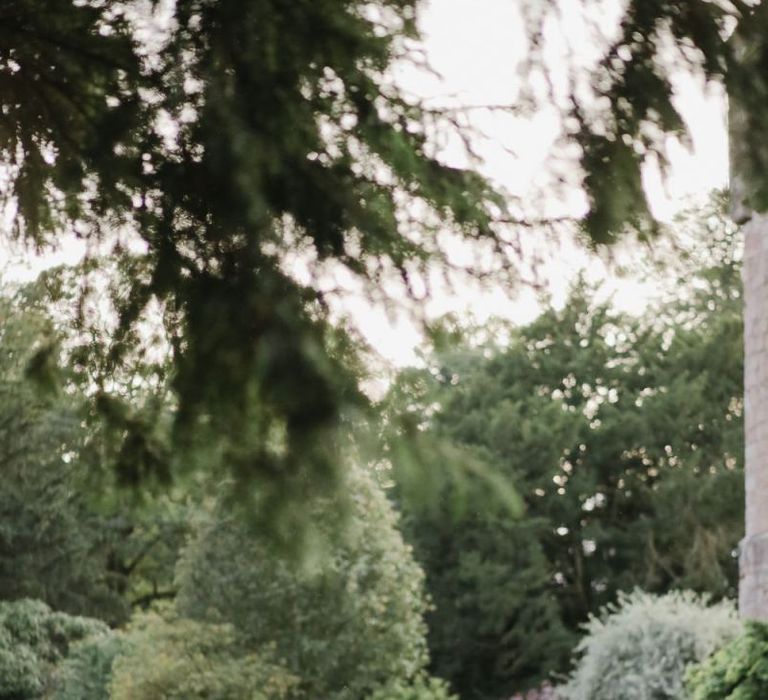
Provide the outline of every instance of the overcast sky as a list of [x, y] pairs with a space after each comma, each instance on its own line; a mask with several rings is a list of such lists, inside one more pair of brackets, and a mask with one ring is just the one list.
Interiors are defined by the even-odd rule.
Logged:
[[[526, 49], [517, 3], [506, 0], [431, 0], [424, 4], [421, 20], [426, 57], [440, 78], [414, 70], [402, 70], [397, 79], [406, 89], [437, 104], [496, 105], [514, 104], [519, 94], [518, 64]], [[658, 172], [651, 169], [644, 175], [655, 215], [669, 222], [677, 211], [694, 201], [704, 199], [713, 188], [721, 188], [727, 183], [728, 163], [724, 100], [721, 91], [698, 84], [694, 78], [681, 74], [675, 81], [679, 107], [689, 124], [694, 149], [690, 151], [672, 139], [667, 143], [672, 166], [671, 176], [663, 186]], [[472, 124], [487, 136], [477, 144], [485, 160], [483, 172], [511, 192], [524, 194], [531, 183], [540, 183], [545, 177], [547, 151], [558, 130], [554, 114], [543, 113], [529, 121], [494, 111], [472, 110]], [[654, 288], [636, 279], [616, 278], [605, 264], [576, 245], [564, 240], [560, 249], [542, 245], [549, 262], [541, 272], [555, 303], [562, 303], [569, 281], [584, 268], [592, 279], [607, 279], [606, 293], [612, 293], [618, 307], [633, 312], [641, 311]], [[497, 314], [523, 323], [534, 318], [539, 307], [534, 292], [522, 285], [514, 299], [498, 288], [482, 291], [466, 287], [457, 294], [437, 293], [427, 308], [432, 316], [455, 310], [480, 322]], [[394, 324], [359, 302], [358, 321], [376, 348], [397, 365], [413, 362], [420, 338], [416, 327], [403, 316]], [[576, 52], [587, 63], [590, 59], [589, 42], [579, 38], [578, 18], [570, 18], [568, 30]], [[577, 197], [564, 206], [574, 214], [579, 210]], [[630, 258], [643, 252], [624, 251], [618, 257]], [[442, 154], [449, 159], [456, 154], [449, 146]], [[576, 2], [566, 2], [565, 7], [576, 7]]]

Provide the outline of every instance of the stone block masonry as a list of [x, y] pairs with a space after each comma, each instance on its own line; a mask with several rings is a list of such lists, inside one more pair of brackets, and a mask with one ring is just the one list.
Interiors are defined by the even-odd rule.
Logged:
[[745, 359], [744, 381], [745, 399], [745, 490], [746, 494], [745, 535], [740, 548], [739, 610], [742, 618], [768, 620], [768, 215], [753, 214], [743, 226], [745, 240], [743, 274], [744, 288], [744, 337]]

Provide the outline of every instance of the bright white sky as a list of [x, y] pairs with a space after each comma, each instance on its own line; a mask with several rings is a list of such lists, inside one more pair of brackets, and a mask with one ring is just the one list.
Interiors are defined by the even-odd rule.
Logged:
[[[517, 66], [526, 49], [517, 4], [508, 0], [427, 0], [422, 11], [423, 48], [430, 65], [441, 77], [410, 69], [398, 70], [396, 80], [403, 88], [437, 105], [508, 105], [516, 101], [518, 85]], [[646, 181], [657, 216], [668, 221], [691, 197], [701, 199], [711, 190], [726, 184], [728, 164], [724, 101], [719, 94], [706, 94], [693, 79], [682, 76], [676, 85], [681, 107], [692, 131], [693, 152], [671, 141], [668, 149], [673, 167], [665, 190], [657, 173], [648, 171]], [[471, 125], [485, 135], [475, 145], [484, 158], [483, 173], [512, 193], [522, 194], [545, 181], [544, 159], [558, 128], [553, 114], [541, 113], [529, 120], [483, 110], [472, 110]], [[604, 263], [569, 241], [546, 245], [531, 230], [528, 246], [546, 259], [540, 273], [555, 303], [562, 302], [570, 279], [585, 268], [590, 278], [607, 280], [606, 290], [612, 292], [619, 308], [639, 312], [655, 290], [638, 279], [617, 279]], [[533, 319], [539, 309], [534, 291], [522, 284], [514, 300], [498, 287], [481, 289], [471, 284], [453, 292], [439, 288], [425, 307], [431, 318], [452, 312], [481, 323], [493, 315], [523, 322]], [[421, 338], [417, 327], [403, 311], [375, 309], [361, 297], [346, 301], [346, 307], [368, 340], [387, 361], [397, 366], [415, 363]], [[28, 280], [51, 264], [74, 263], [84, 254], [83, 245], [74, 241], [58, 252], [41, 258], [8, 256], [8, 277]], [[566, 201], [552, 196], [541, 204], [551, 212], [578, 214], [579, 200]], [[578, 17], [569, 22], [569, 32], [576, 36], [576, 50], [589, 59], [589, 41], [578, 40]], [[441, 153], [448, 161], [461, 159], [449, 139]], [[619, 251], [618, 257], [625, 262], [638, 252]]]

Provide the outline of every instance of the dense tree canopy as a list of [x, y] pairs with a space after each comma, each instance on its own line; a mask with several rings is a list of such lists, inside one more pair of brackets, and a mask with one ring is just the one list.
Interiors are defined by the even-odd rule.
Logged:
[[0, 299], [1, 334], [0, 339], [0, 461], [3, 477], [0, 486], [0, 600], [13, 600], [26, 597], [37, 598], [65, 612], [93, 615], [111, 620], [122, 619], [126, 614], [124, 603], [111, 586], [107, 560], [109, 555], [101, 530], [104, 524], [87, 505], [85, 466], [79, 458], [86, 436], [80, 425], [80, 400], [70, 392], [58, 394], [47, 391], [28, 377], [28, 366], [42, 360], [59, 338], [50, 317], [24, 306], [19, 295], [15, 299], [9, 295]]
[[[225, 695], [248, 654], [273, 644], [280, 657], [251, 672], [285, 679], [276, 694], [300, 688], [325, 697], [447, 697], [443, 682], [427, 677], [422, 576], [397, 530], [395, 514], [367, 475], [345, 474], [343, 449], [355, 425], [374, 415], [358, 381], [365, 372], [362, 344], [338, 312], [334, 275], [349, 278], [362, 293], [389, 303], [394, 282], [414, 300], [433, 269], [449, 275], [454, 265], [439, 235], [445, 231], [491, 254], [495, 282], [509, 281], [515, 244], [518, 206], [474, 172], [445, 165], [433, 137], [451, 118], [404, 95], [391, 76], [398, 61], [416, 61], [418, 0], [179, 0], [166, 3], [117, 0], [9, 0], [0, 6], [0, 141], [2, 217], [17, 238], [42, 249], [73, 236], [86, 241], [89, 257], [75, 273], [51, 272], [41, 283], [48, 297], [18, 319], [1, 303], [0, 372], [0, 599], [36, 596], [66, 610], [86, 610], [116, 622], [128, 608], [177, 594], [170, 572], [189, 521], [183, 498], [128, 507], [104, 467], [129, 483], [182, 481], [181, 490], [201, 490], [199, 479], [178, 477], [200, 465], [220, 487], [225, 469], [236, 481], [229, 493], [249, 500], [249, 513], [285, 541], [318, 534], [337, 547], [315, 570], [299, 570], [229, 512], [231, 497], [192, 543], [179, 569], [179, 611], [194, 618], [134, 628], [137, 645], [117, 665], [121, 697], [146, 696], [151, 685], [184, 693], [195, 672], [153, 656], [152, 649], [211, 657], [206, 680]], [[733, 590], [741, 513], [740, 293], [733, 259], [717, 258], [686, 292], [641, 321], [618, 315], [581, 285], [564, 310], [550, 310], [526, 329], [513, 329], [505, 348], [459, 346], [438, 358], [434, 371], [403, 376], [387, 433], [428, 438], [485, 480], [416, 480], [432, 492], [433, 511], [408, 512], [408, 532], [426, 569], [435, 603], [430, 640], [435, 668], [470, 698], [502, 694], [563, 667], [579, 623], [620, 588], [686, 586], [723, 596]], [[663, 154], [664, 135], [686, 129], [672, 98], [672, 72], [682, 67], [724, 84], [741, 109], [742, 131], [762, 134], [768, 124], [764, 8], [747, 2], [628, 0], [614, 29], [595, 33], [596, 64], [567, 66], [553, 81], [547, 55], [553, 21], [568, 29], [562, 0], [523, 3], [529, 39], [527, 68], [535, 104], [555, 104], [563, 114], [562, 152], [582, 163], [577, 185], [587, 196], [581, 226], [592, 243], [611, 242], [630, 228], [649, 238], [656, 230], [642, 186], [642, 164]], [[71, 660], [70, 696], [86, 684], [104, 691], [122, 643], [103, 637]], [[62, 650], [47, 651], [34, 676], [32, 653], [5, 634], [11, 651], [2, 658], [23, 670], [4, 678], [10, 695], [39, 694]], [[768, 155], [759, 141], [738, 153], [749, 206], [768, 209]], [[486, 500], [490, 490], [514, 482], [528, 513], [520, 522]], [[68, 303], [77, 331], [62, 338], [37, 311], [50, 301]], [[33, 619], [66, 620], [37, 603], [21, 603]], [[706, 217], [708, 239], [717, 245], [722, 219]], [[399, 468], [404, 453], [389, 441], [389, 461]], [[429, 476], [446, 466], [422, 452]], [[104, 627], [89, 620], [77, 638]]]
[[[496, 698], [565, 666], [580, 623], [619, 592], [638, 586], [655, 592], [684, 587], [721, 596], [734, 595], [737, 584], [736, 548], [743, 531], [741, 303], [737, 240], [716, 206], [688, 221], [700, 246], [693, 260], [681, 265], [684, 281], [675, 287], [673, 296], [640, 319], [613, 311], [610, 302], [595, 301], [596, 290], [578, 283], [563, 309], [550, 309], [525, 328], [508, 328], [509, 344], [454, 347], [437, 356], [429, 369], [404, 372], [392, 398], [436, 441], [454, 446], [510, 480], [525, 501], [526, 513], [519, 521], [493, 508], [485, 492], [463, 491], [463, 509], [454, 510], [454, 487], [443, 487], [432, 510], [410, 511], [404, 526], [426, 571], [436, 609], [428, 618], [434, 669], [468, 698]], [[427, 474], [440, 467], [434, 459], [423, 466]]]
[[[67, 361], [70, 338], [46, 307], [51, 296], [42, 292], [38, 283], [15, 289], [3, 288], [0, 294], [0, 399], [0, 461], [3, 478], [0, 484], [0, 601], [34, 597], [61, 611], [94, 616], [114, 624], [126, 621], [132, 607], [146, 605], [159, 598], [174, 596], [173, 576], [176, 558], [187, 531], [193, 485], [179, 483], [173, 491], [154, 496], [147, 493], [140, 499], [118, 487], [120, 449], [113, 446], [113, 431], [94, 406], [94, 398], [86, 388], [90, 377]], [[141, 402], [133, 407], [141, 414]]]

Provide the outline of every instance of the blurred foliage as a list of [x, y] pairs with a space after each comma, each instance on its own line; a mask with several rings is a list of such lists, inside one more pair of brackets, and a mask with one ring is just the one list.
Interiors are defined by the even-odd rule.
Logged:
[[[120, 458], [112, 443], [112, 430], [94, 404], [99, 400], [90, 389], [90, 379], [80, 371], [71, 356], [71, 339], [52, 309], [47, 308], [48, 295], [40, 282], [16, 289], [4, 288], [0, 294], [0, 315], [3, 331], [0, 340], [0, 453], [4, 478], [0, 488], [0, 599], [37, 598], [62, 611], [101, 618], [113, 624], [127, 621], [132, 606], [145, 606], [157, 599], [172, 597], [175, 593], [173, 578], [177, 555], [186, 535], [194, 484], [182, 481], [172, 490], [161, 495], [146, 491], [141, 498], [120, 489], [114, 466]], [[136, 412], [145, 410], [135, 395], [130, 397]]]
[[8, 291], [0, 300], [0, 461], [3, 477], [0, 487], [0, 601], [27, 597], [40, 599], [60, 610], [115, 620], [124, 619], [127, 613], [125, 604], [110, 583], [107, 560], [109, 555], [103, 543], [101, 523], [95, 513], [89, 509], [84, 469], [79, 457], [85, 439], [80, 420], [81, 398], [64, 386], [66, 370], [58, 362], [60, 336], [48, 316], [28, 306], [20, 296], [15, 297]]
[[754, 700], [765, 697], [768, 692], [768, 625], [755, 621], [747, 621], [743, 633], [696, 666], [690, 667], [686, 676], [686, 689], [691, 700]]
[[[352, 468], [347, 476], [352, 510], [344, 514], [342, 499], [329, 499], [312, 504], [308, 516], [321, 541], [334, 542], [333, 549], [298, 562], [271, 547], [269, 539], [249, 529], [226, 508], [220, 507], [183, 554], [178, 570], [179, 590], [176, 605], [180, 615], [209, 622], [233, 624], [247, 647], [258, 648], [271, 643], [286, 669], [300, 678], [300, 689], [309, 697], [321, 697], [328, 700], [359, 700], [390, 681], [406, 685], [420, 674], [428, 661], [423, 616], [427, 607], [422, 574], [397, 529], [397, 515], [370, 473]], [[346, 527], [339, 533], [338, 519], [345, 518]]]
[[447, 685], [444, 681], [423, 675], [421, 675], [407, 683], [397, 680], [387, 684], [374, 692], [367, 700], [457, 700], [457, 696], [451, 694]]
[[[211, 480], [177, 479], [171, 490], [126, 493], [112, 465], [120, 457], [111, 444], [112, 428], [93, 405], [100, 393], [88, 369], [73, 358], [72, 337], [59, 326], [56, 309], [47, 309], [38, 286], [52, 282], [52, 276], [0, 298], [5, 331], [0, 339], [0, 389], [8, 416], [0, 440], [9, 476], [0, 488], [0, 521], [5, 538], [0, 561], [0, 599], [34, 594], [66, 608], [89, 611], [114, 623], [124, 623], [131, 609], [150, 607], [177, 594], [173, 574], [179, 551], [196, 518], [205, 521], [179, 568], [182, 593], [179, 603], [204, 621], [137, 614], [127, 632], [112, 632], [97, 622], [85, 641], [37, 663], [15, 639], [20, 656], [8, 655], [7, 683], [21, 683], [13, 700], [42, 693], [56, 700], [165, 697], [268, 698], [296, 697], [303, 688], [318, 688], [323, 697], [356, 698], [371, 692], [418, 693], [425, 697], [450, 697], [443, 683], [423, 675], [427, 659], [423, 616], [428, 604], [423, 591], [423, 575], [397, 531], [398, 517], [371, 473], [353, 469], [346, 477], [344, 494], [309, 504], [314, 533], [303, 557], [291, 558], [262, 530], [253, 530], [231, 509], [238, 483], [223, 484], [215, 516], [203, 514], [212, 501]], [[113, 385], [131, 411], [144, 412], [145, 389], [133, 385], [131, 376], [115, 375]], [[50, 610], [41, 601], [25, 602], [34, 612]]]
[[[725, 2], [658, 0], [631, 0], [620, 7], [616, 26], [612, 19], [617, 7], [602, 0], [577, 0], [571, 4], [550, 0], [523, 4], [531, 47], [526, 65], [530, 76], [548, 75], [547, 88], [533, 100], [536, 104], [557, 105], [563, 113], [562, 145], [577, 144], [582, 173], [581, 182], [587, 197], [588, 210], [582, 222], [588, 240], [596, 244], [612, 242], [631, 229], [647, 239], [660, 229], [652, 216], [641, 170], [648, 165], [658, 166], [664, 174], [669, 166], [667, 139], [672, 134], [687, 144], [690, 139], [689, 128], [682, 115], [675, 85], [681, 73], [694, 74], [701, 85], [723, 85], [730, 99], [736, 140], [732, 150], [735, 171], [745, 190], [738, 195], [755, 211], [768, 210], [768, 151], [751, 135], [763, 133], [768, 124], [768, 45], [765, 40], [768, 10], [764, 3], [736, 0]], [[578, 15], [588, 26], [579, 41], [588, 41], [595, 61], [587, 64], [574, 59], [579, 50], [570, 40], [569, 23]], [[547, 51], [551, 51], [554, 26], [565, 45], [566, 66], [547, 63]]]
[[71, 645], [92, 635], [104, 634], [107, 629], [103, 622], [83, 617], [76, 617], [53, 611], [41, 601], [25, 599], [12, 602], [0, 602], [0, 699], [5, 700], [37, 700], [43, 697], [50, 687], [54, 665], [67, 655]]
[[280, 700], [293, 697], [292, 693], [299, 680], [274, 661], [268, 647], [256, 653], [249, 652], [241, 647], [231, 626], [209, 624], [174, 618], [166, 619], [154, 612], [136, 618], [131, 625], [126, 643], [126, 651], [114, 661], [109, 696], [110, 700]]
[[678, 700], [685, 696], [683, 682], [687, 666], [703, 659], [739, 634], [741, 627], [734, 605], [730, 601], [708, 606], [706, 600], [687, 592], [676, 591], [659, 597], [638, 591], [628, 594], [620, 594], [617, 603], [604, 608], [584, 626], [585, 634], [576, 648], [576, 666], [568, 682], [556, 690], [564, 700], [613, 700], [619, 696], [624, 700]]
[[111, 631], [90, 637], [73, 645], [68, 655], [57, 667], [53, 675], [52, 685], [53, 689], [50, 695], [50, 700], [108, 700], [110, 696], [109, 692], [113, 663], [116, 657], [126, 651], [127, 642], [124, 633]]
[[[114, 432], [135, 479], [168, 478], [170, 459], [177, 468], [197, 466], [219, 474], [225, 469], [242, 483], [259, 483], [261, 498], [251, 514], [268, 525], [277, 512], [300, 521], [301, 510], [281, 507], [332, 492], [340, 481], [339, 447], [347, 435], [341, 424], [345, 411], [366, 410], [368, 402], [359, 391], [355, 345], [330, 326], [327, 296], [313, 283], [331, 264], [345, 268], [374, 295], [388, 275], [407, 279], [443, 256], [432, 233], [447, 225], [472, 238], [494, 240], [490, 207], [503, 208], [503, 200], [477, 175], [444, 165], [433, 157], [426, 133], [430, 112], [400, 94], [385, 74], [390, 64], [408, 54], [409, 40], [415, 37], [415, 0], [358, 1], [195, 0], [171, 5], [173, 22], [153, 24], [154, 3], [80, 2], [61, 7], [48, 0], [20, 0], [3, 7], [0, 73], [6, 109], [0, 129], [0, 158], [11, 165], [4, 193], [15, 205], [15, 226], [20, 236], [40, 246], [55, 241], [64, 230], [73, 230], [97, 249], [111, 246], [118, 261], [119, 293], [112, 298], [119, 321], [97, 348], [108, 376], [142, 344], [140, 327], [159, 309], [172, 357], [170, 379], [175, 408], [173, 450], [157, 449], [153, 423], [120, 411], [107, 381], [102, 409], [122, 428]], [[287, 273], [289, 256], [299, 252], [311, 267], [311, 284]], [[94, 314], [80, 315], [86, 344]], [[255, 491], [241, 488], [238, 492], [246, 501]]]
[[[435, 157], [434, 132], [461, 127], [462, 118], [427, 107], [399, 91], [390, 74], [403, 61], [419, 64], [416, 0], [294, 0], [193, 0], [175, 3], [76, 2], [62, 6], [52, 0], [15, 0], [0, 9], [0, 81], [3, 97], [0, 157], [9, 166], [2, 190], [18, 237], [42, 247], [73, 231], [96, 253], [84, 265], [98, 272], [104, 248], [116, 259], [112, 300], [118, 321], [105, 337], [88, 333], [101, 314], [78, 305], [84, 355], [100, 359], [102, 412], [112, 420], [119, 469], [127, 482], [168, 481], [178, 470], [196, 467], [261, 487], [239, 489], [242, 501], [260, 495], [248, 511], [265, 525], [291, 520], [278, 535], [292, 540], [302, 532], [302, 510], [284, 506], [334, 492], [341, 480], [339, 450], [348, 437], [345, 416], [367, 414], [371, 406], [360, 390], [360, 345], [341, 323], [331, 327], [333, 292], [319, 282], [344, 269], [369, 296], [389, 301], [392, 279], [414, 300], [427, 270], [449, 272], [454, 266], [436, 234], [447, 229], [497, 255], [496, 280], [514, 277], [508, 252], [517, 248], [509, 225], [536, 223], [510, 216], [505, 198], [475, 173], [448, 166]], [[651, 157], [663, 158], [664, 134], [685, 128], [672, 101], [670, 73], [681, 64], [725, 85], [744, 111], [747, 133], [765, 131], [765, 10], [746, 2], [631, 0], [623, 10], [615, 37], [597, 31], [593, 48], [604, 53], [590, 74], [576, 66], [564, 82], [568, 94], [539, 96], [565, 112], [563, 142], [578, 145], [589, 209], [583, 223], [593, 242], [613, 240], [628, 224], [648, 234], [653, 228], [641, 183], [640, 166]], [[107, 380], [145, 347], [141, 329], [158, 317], [171, 355], [157, 404], [174, 408], [173, 414], [135, 411]], [[561, 2], [525, 3], [532, 83], [547, 54], [544, 28], [560, 18]], [[753, 207], [767, 206], [763, 149], [756, 140], [746, 151], [744, 170]], [[82, 291], [100, 297], [104, 290], [85, 283]], [[726, 40], [735, 23], [741, 43]], [[477, 162], [464, 133], [469, 164]], [[294, 275], [297, 260], [307, 273]]]
[[[427, 586], [437, 608], [427, 616], [433, 672], [451, 681], [464, 698], [495, 698], [523, 689], [553, 672], [564, 670], [580, 624], [620, 591], [638, 587], [657, 592], [686, 587], [718, 597], [735, 595], [737, 580], [736, 548], [743, 532], [741, 291], [738, 260], [739, 238], [722, 216], [720, 199], [679, 221], [680, 233], [694, 241], [692, 254], [659, 261], [668, 274], [678, 271], [680, 279], [663, 299], [640, 318], [619, 313], [588, 284], [578, 281], [562, 309], [551, 308], [526, 327], [497, 327], [507, 340], [473, 344], [470, 330], [463, 345], [426, 358], [427, 369], [403, 371], [389, 397], [396, 412], [408, 412], [432, 441], [460, 449], [493, 468], [518, 490], [525, 503], [525, 515], [517, 521], [496, 507], [483, 488], [444, 486], [434, 491], [431, 509], [406, 507], [403, 529], [427, 575]], [[425, 452], [421, 474], [441, 469], [439, 457]]]

